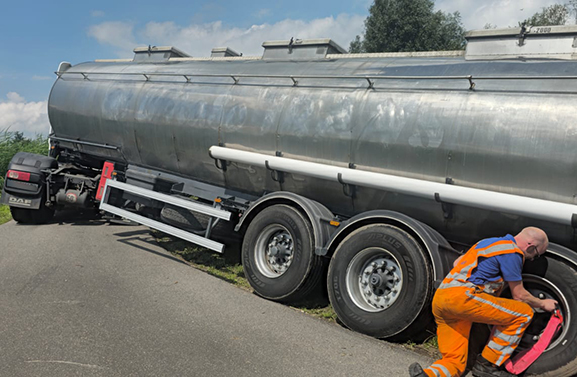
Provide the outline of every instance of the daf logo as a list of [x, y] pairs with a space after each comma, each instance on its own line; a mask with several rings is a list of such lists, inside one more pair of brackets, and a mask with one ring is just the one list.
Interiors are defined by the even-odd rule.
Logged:
[[28, 206], [29, 208], [32, 204], [32, 200], [28, 199], [24, 199], [15, 197], [10, 196], [12, 197], [9, 197], [9, 203], [15, 204], [23, 206]]

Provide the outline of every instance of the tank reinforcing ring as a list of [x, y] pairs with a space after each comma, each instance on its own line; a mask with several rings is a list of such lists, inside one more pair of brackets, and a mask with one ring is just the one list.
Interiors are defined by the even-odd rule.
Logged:
[[[547, 350], [551, 349], [559, 345], [559, 342], [563, 339], [568, 329], [568, 324], [571, 321], [568, 303], [566, 297], [558, 290], [556, 286], [546, 279], [542, 277], [528, 274], [523, 274], [523, 282], [529, 292], [536, 297], [543, 299], [554, 299], [558, 301], [560, 310], [563, 317], [563, 322], [560, 330], [553, 339]], [[539, 340], [546, 326], [551, 314], [540, 309], [535, 309], [534, 317], [531, 323], [525, 332], [519, 344], [518, 350], [522, 351], [531, 347]]]
[[283, 275], [288, 269], [292, 262], [294, 254], [294, 248], [293, 239], [290, 233], [285, 227], [278, 224], [272, 224], [263, 230], [258, 237], [254, 251], [256, 266], [261, 273], [268, 278], [274, 279]]
[[403, 281], [403, 275], [398, 260], [386, 249], [373, 247], [365, 249], [356, 254], [347, 267], [346, 274], [347, 288], [349, 295], [355, 304], [360, 308], [369, 312], [377, 312], [385, 310], [393, 304], [397, 299], [401, 292]]

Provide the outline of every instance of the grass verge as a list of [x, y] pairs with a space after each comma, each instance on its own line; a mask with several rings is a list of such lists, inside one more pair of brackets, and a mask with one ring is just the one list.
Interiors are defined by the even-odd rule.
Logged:
[[11, 220], [12, 218], [10, 211], [9, 206], [5, 205], [0, 205], [0, 225], [5, 223]]
[[[194, 267], [246, 290], [253, 291], [245, 277], [243, 269], [238, 256], [215, 253], [202, 248], [153, 230], [152, 233], [160, 245], [172, 254], [180, 257]], [[337, 323], [337, 316], [330, 304], [322, 306], [311, 304], [305, 304], [302, 306], [291, 306], [295, 309], [321, 319]], [[437, 337], [433, 334], [421, 344], [409, 342], [400, 345], [404, 348], [423, 354], [432, 358], [441, 358], [438, 350]]]
[[[244, 275], [243, 267], [240, 263], [238, 255], [218, 254], [193, 245], [185, 241], [174, 238], [157, 231], [152, 231], [152, 233], [160, 245], [172, 254], [180, 257], [194, 267], [237, 286], [252, 292], [253, 290]], [[322, 319], [335, 322], [337, 317], [330, 304], [322, 306], [312, 303], [305, 303], [301, 306], [291, 306], [298, 310]]]

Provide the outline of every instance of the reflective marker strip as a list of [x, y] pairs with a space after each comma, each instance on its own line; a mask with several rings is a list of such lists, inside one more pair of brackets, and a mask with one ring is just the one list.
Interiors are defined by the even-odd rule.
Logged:
[[[512, 310], [503, 307], [495, 303], [472, 294], [470, 292], [466, 292], [466, 295], [476, 300], [489, 305], [499, 310], [512, 315], [525, 318], [525, 322], [519, 326], [517, 330], [517, 334], [520, 334], [523, 328], [525, 328], [531, 321], [532, 317], [522, 313], [518, 313]], [[505, 349], [499, 359], [497, 360], [496, 365], [501, 365], [504, 360], [504, 358], [512, 353], [513, 349]], [[499, 347], [503, 347], [493, 342], [488, 343], [493, 343]], [[489, 345], [489, 347], [494, 349], [499, 352], [499, 350], [494, 348]]]
[[[444, 377], [450, 377], [451, 375], [451, 374], [448, 369], [444, 366], [440, 364], [434, 364], [430, 366], [430, 368], [434, 368], [433, 371], [434, 372], [439, 376]], [[440, 370], [443, 374], [439, 374], [435, 372], [437, 372], [436, 369]]]

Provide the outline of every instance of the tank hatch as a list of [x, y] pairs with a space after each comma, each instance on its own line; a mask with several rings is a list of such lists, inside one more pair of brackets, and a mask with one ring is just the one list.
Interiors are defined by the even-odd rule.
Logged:
[[216, 47], [211, 50], [211, 57], [237, 57], [242, 56], [242, 53], [238, 53], [235, 51], [227, 47]]
[[465, 60], [488, 60], [511, 59], [554, 59], [573, 60], [577, 58], [577, 25], [568, 26], [529, 26], [514, 28], [471, 31], [466, 34], [467, 43]]
[[295, 60], [300, 59], [304, 60], [317, 59], [324, 59], [327, 54], [345, 54], [347, 51], [330, 39], [310, 39], [304, 40], [291, 38], [290, 40], [278, 41], [268, 41], [263, 43], [262, 45], [265, 50], [263, 54], [263, 60], [273, 60], [278, 59], [287, 60]]
[[189, 55], [181, 51], [176, 48], [169, 46], [163, 46], [159, 47], [155, 46], [149, 46], [145, 47], [138, 47], [134, 49], [134, 53], [135, 53], [133, 61], [136, 62], [162, 62], [167, 61], [171, 58], [191, 57]]

